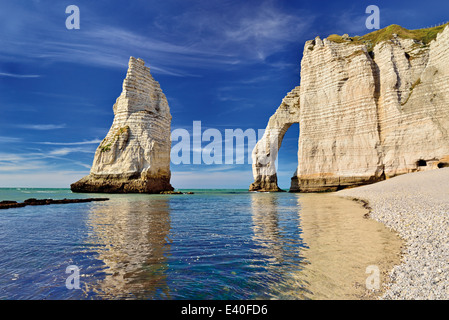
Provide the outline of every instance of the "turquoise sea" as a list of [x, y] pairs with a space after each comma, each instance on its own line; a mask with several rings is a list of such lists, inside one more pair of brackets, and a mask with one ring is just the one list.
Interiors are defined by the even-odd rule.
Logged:
[[[243, 190], [189, 190], [195, 193], [181, 195], [109, 194], [110, 201], [67, 204], [57, 204], [0, 210], [0, 299], [304, 299], [315, 298], [309, 288], [310, 283], [298, 277], [306, 265], [308, 244], [304, 242], [301, 214], [301, 198], [307, 195], [287, 193], [254, 193]], [[46, 199], [105, 197], [105, 194], [75, 194], [67, 189], [52, 189], [2, 188], [0, 192], [0, 200], [22, 201], [29, 198]], [[69, 288], [66, 284], [73, 274], [73, 265], [79, 270], [79, 288]]]

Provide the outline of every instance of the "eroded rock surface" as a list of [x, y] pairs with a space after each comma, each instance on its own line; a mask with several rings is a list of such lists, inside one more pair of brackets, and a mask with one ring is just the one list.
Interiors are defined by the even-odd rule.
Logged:
[[[302, 192], [334, 191], [339, 189], [371, 183], [401, 174], [449, 166], [449, 27], [445, 27], [432, 42], [426, 43], [411, 37], [402, 37], [393, 33], [388, 39], [372, 45], [343, 37], [338, 41], [317, 38], [306, 42], [301, 63], [301, 86], [294, 89], [297, 100], [286, 109], [284, 101], [268, 123], [266, 133], [253, 150], [253, 173], [255, 182], [251, 185], [250, 190], [261, 191], [279, 191], [274, 163], [285, 132], [292, 123], [299, 123], [300, 131], [298, 154], [298, 167], [292, 179], [290, 191]], [[270, 159], [261, 165], [259, 159], [263, 159], [270, 154]], [[277, 141], [277, 146], [273, 148], [272, 141]]]
[[131, 57], [126, 77], [123, 83], [123, 90], [113, 107], [115, 117], [108, 133], [97, 149], [95, 155], [90, 174], [70, 186], [73, 192], [136, 193], [156, 193], [173, 190], [170, 181], [171, 116], [167, 100], [158, 83], [151, 75], [143, 60]]
[[296, 87], [283, 99], [281, 104], [273, 116], [271, 116], [262, 138], [257, 143], [252, 153], [253, 173], [255, 180], [250, 187], [250, 191], [281, 191], [277, 183], [276, 169], [275, 164], [277, 157], [278, 149], [280, 148], [284, 135], [292, 124], [299, 122], [299, 97], [300, 87]]

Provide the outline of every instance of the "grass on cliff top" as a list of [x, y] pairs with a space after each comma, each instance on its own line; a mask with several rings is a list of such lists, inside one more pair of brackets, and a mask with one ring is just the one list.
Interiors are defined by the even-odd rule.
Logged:
[[375, 46], [377, 44], [383, 41], [389, 40], [393, 38], [393, 34], [397, 34], [399, 38], [408, 39], [412, 39], [420, 42], [424, 45], [428, 45], [432, 40], [436, 39], [438, 33], [442, 32], [449, 23], [443, 25], [435, 27], [423, 29], [409, 30], [402, 27], [398, 25], [391, 25], [383, 29], [377, 30], [363, 36], [359, 36], [344, 38], [342, 36], [334, 34], [329, 36], [327, 39], [334, 42], [339, 43], [367, 44], [368, 50], [372, 50]]

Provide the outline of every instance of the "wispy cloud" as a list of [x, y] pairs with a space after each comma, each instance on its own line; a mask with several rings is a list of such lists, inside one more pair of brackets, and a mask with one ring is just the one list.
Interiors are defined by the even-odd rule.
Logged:
[[0, 143], [15, 143], [20, 142], [23, 140], [20, 138], [14, 137], [0, 136]]
[[20, 124], [22, 125], [17, 125], [17, 127], [25, 129], [38, 130], [53, 130], [66, 128], [66, 124]]
[[[44, 166], [45, 168], [45, 164], [44, 162], [36, 161], [26, 161], [18, 162], [13, 162], [5, 163], [0, 162], [0, 172], [15, 172], [32, 171], [41, 170]], [[9, 159], [13, 159], [10, 156]]]
[[79, 142], [36, 142], [37, 144], [52, 145], [68, 145], [66, 146], [75, 145], [85, 145], [94, 144], [98, 144], [103, 140], [98, 139], [94, 139], [94, 140], [83, 141]]
[[20, 74], [16, 74], [10, 73], [0, 72], [0, 77], [4, 77], [21, 78], [37, 78], [42, 77], [39, 75], [34, 75]]
[[69, 165], [74, 164], [85, 169], [90, 169], [91, 165], [67, 156], [74, 153], [78, 154], [82, 153], [87, 154], [93, 154], [96, 150], [88, 147], [65, 147], [63, 148], [58, 148], [50, 150], [41, 150], [37, 149], [32, 151], [26, 151], [19, 153], [8, 153], [6, 152], [0, 153], [0, 171], [17, 172], [22, 172], [26, 170], [55, 170], [59, 167], [66, 167]]
[[[96, 18], [94, 11], [85, 12], [84, 17], [89, 17], [89, 24], [85, 24], [76, 32], [68, 32], [56, 17], [55, 9], [51, 8], [50, 12], [33, 15], [33, 7], [9, 5], [8, 11], [24, 18], [19, 21], [10, 18], [11, 14], [0, 14], [5, 21], [6, 34], [2, 39], [3, 44], [0, 50], [0, 59], [32, 60], [60, 61], [93, 65], [124, 68], [131, 54], [145, 59], [153, 71], [174, 76], [195, 76], [193, 68], [222, 68], [242, 64], [266, 62], [267, 57], [284, 49], [286, 45], [294, 43], [308, 30], [308, 26], [315, 17], [307, 12], [286, 12], [274, 1], [261, 1], [257, 6], [240, 2], [236, 3], [223, 3], [216, 1], [207, 4], [203, 2], [193, 3], [185, 10], [161, 17], [154, 16], [148, 23], [145, 33], [129, 29], [127, 25], [119, 24], [113, 25]], [[219, 10], [220, 6], [235, 6], [235, 11], [228, 7], [223, 11]], [[44, 6], [40, 5], [34, 10], [43, 10]], [[44, 20], [46, 16], [52, 18]]]
[[52, 150], [47, 153], [51, 156], [65, 156], [71, 153], [94, 153], [94, 151], [90, 149], [80, 148], [74, 148], [64, 147], [66, 148], [61, 148]]

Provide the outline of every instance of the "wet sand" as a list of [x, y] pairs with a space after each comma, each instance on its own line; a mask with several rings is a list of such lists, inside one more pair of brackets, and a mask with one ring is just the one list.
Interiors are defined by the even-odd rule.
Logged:
[[[333, 193], [327, 194], [297, 194], [297, 200], [300, 216], [300, 226], [304, 245], [308, 248], [301, 249], [304, 262], [301, 270], [292, 275], [292, 282], [289, 290], [282, 289], [281, 299], [345, 300], [376, 299], [382, 292], [384, 283], [388, 281], [388, 273], [394, 265], [400, 263], [400, 254], [403, 243], [397, 235], [380, 223], [365, 217], [368, 212], [360, 203], [340, 197]], [[366, 279], [372, 275], [373, 266], [379, 270], [379, 289], [367, 290]]]
[[[388, 274], [392, 267], [400, 262], [401, 247], [403, 243], [395, 232], [393, 232], [377, 221], [364, 217], [369, 212], [360, 203], [340, 197], [333, 193], [331, 194], [299, 194], [298, 199], [304, 241], [309, 247], [304, 253], [307, 263], [300, 275], [300, 281], [305, 281], [305, 288], [308, 292], [303, 298], [316, 299], [375, 299], [382, 293], [383, 284], [389, 281]], [[366, 281], [373, 273], [374, 268], [378, 268], [380, 286], [379, 290], [367, 290]], [[368, 281], [372, 285], [376, 284]]]

